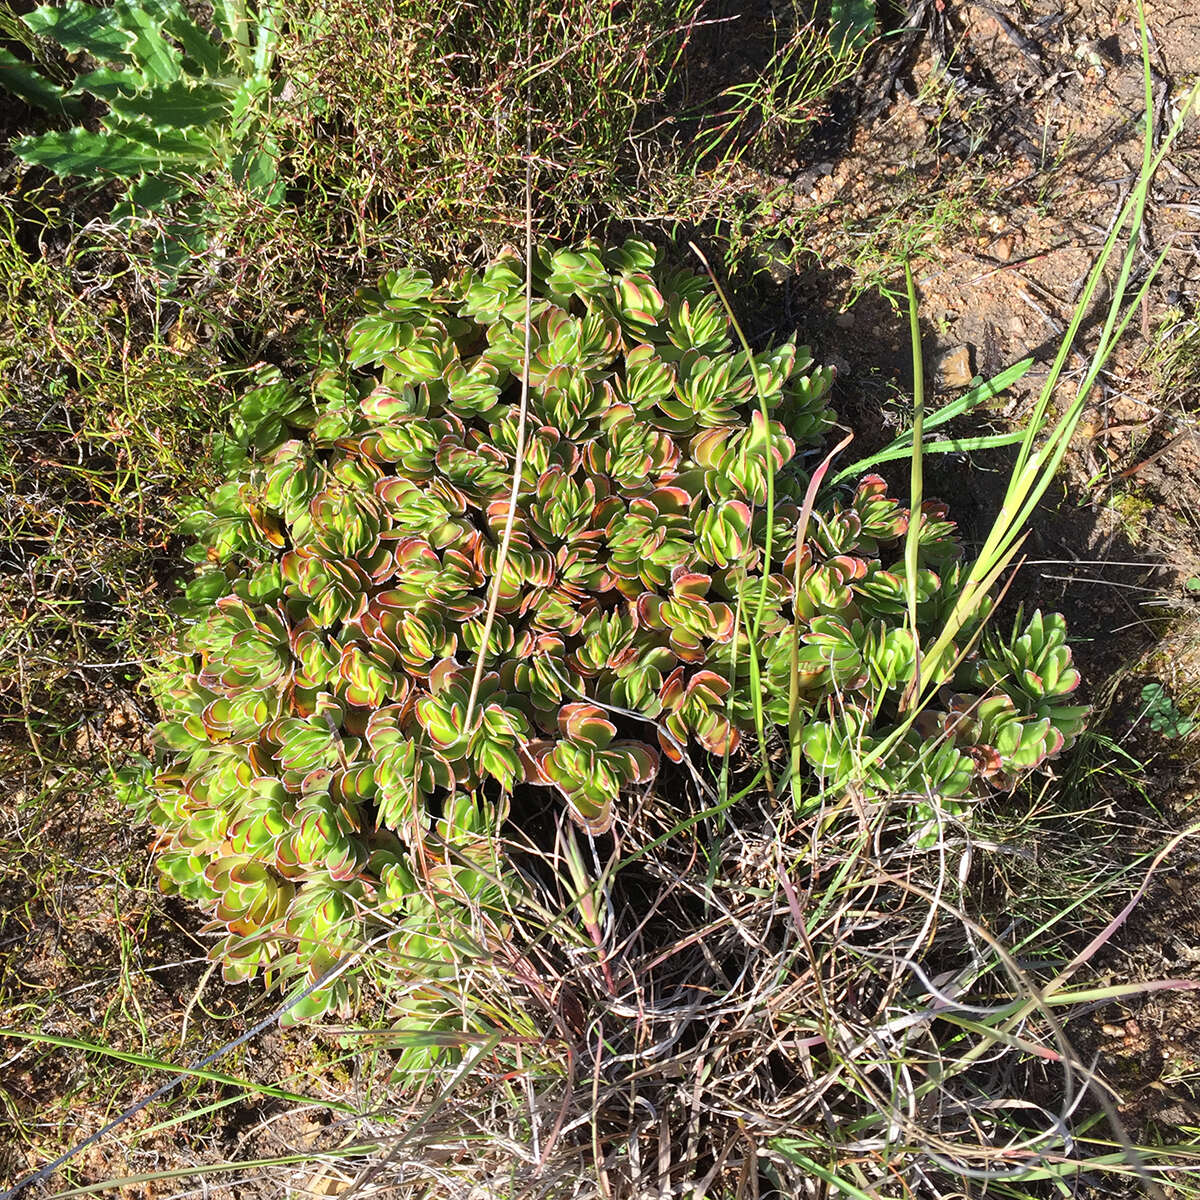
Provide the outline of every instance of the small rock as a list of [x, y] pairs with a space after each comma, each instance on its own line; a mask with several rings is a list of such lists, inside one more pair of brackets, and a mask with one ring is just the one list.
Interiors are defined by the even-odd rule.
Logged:
[[996, 240], [992, 246], [992, 253], [995, 258], [1003, 261], [1007, 261], [1011, 258], [1015, 242], [1015, 234], [1010, 233]]
[[841, 312], [835, 316], [835, 323], [839, 328], [846, 329], [852, 328], [855, 323], [855, 315], [851, 312]]
[[835, 377], [840, 378], [844, 378], [849, 376], [851, 368], [849, 362], [843, 358], [835, 354], [831, 354], [824, 357], [827, 365], [834, 369]]
[[937, 370], [941, 385], [946, 388], [966, 387], [974, 377], [972, 362], [972, 347], [966, 343], [946, 351], [937, 358]]

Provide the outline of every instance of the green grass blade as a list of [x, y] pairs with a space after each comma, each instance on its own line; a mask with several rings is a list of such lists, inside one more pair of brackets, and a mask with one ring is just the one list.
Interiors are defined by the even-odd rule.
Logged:
[[[1034, 364], [1033, 358], [1026, 358], [1006, 369], [925, 418], [924, 429], [928, 432], [973, 409], [980, 404], [997, 397], [1028, 373]], [[910, 453], [913, 442], [913, 430], [908, 430], [880, 451], [856, 461], [835, 474], [829, 482], [831, 486], [851, 477], [866, 473], [880, 463], [905, 457]], [[925, 447], [925, 452], [941, 452], [936, 448], [943, 445], [947, 451], [960, 445], [967, 450], [975, 448], [975, 441], [991, 446], [1006, 445], [1023, 439], [1024, 430], [1017, 433], [998, 435], [1004, 441], [989, 441], [985, 438], [977, 439], [952, 439]]]
[[334, 1111], [352, 1114], [356, 1111], [352, 1105], [307, 1096], [267, 1084], [263, 1084], [207, 1069], [180, 1066], [146, 1056], [80, 1040], [37, 1032], [0, 1028], [0, 1036], [9, 1038], [102, 1055], [151, 1070], [168, 1072], [179, 1075], [190, 1075], [196, 1078], [295, 1103], [312, 1104]]
[[849, 1197], [853, 1200], [877, 1200], [877, 1198], [829, 1169], [802, 1152], [801, 1147], [806, 1144], [784, 1139], [776, 1139], [771, 1142], [771, 1147], [790, 1161], [810, 1172], [838, 1194]]
[[909, 629], [913, 642], [915, 668], [912, 682], [901, 702], [901, 709], [906, 707], [910, 697], [919, 694], [921, 685], [920, 646], [917, 619], [917, 580], [921, 525], [924, 520], [923, 510], [924, 374], [917, 296], [910, 264], [906, 261], [905, 266], [913, 365], [913, 401], [914, 409], [910, 479], [910, 517], [904, 545], [905, 593]]
[[[1147, 195], [1154, 175], [1193, 108], [1200, 93], [1199, 83], [1189, 93], [1176, 120], [1155, 156], [1147, 150], [1141, 174], [1092, 268], [1072, 318], [1026, 429], [999, 513], [964, 581], [958, 598], [927, 657], [935, 676], [939, 660], [948, 652], [958, 631], [978, 608], [986, 593], [982, 580], [992, 576], [996, 564], [1012, 552], [1025, 523], [1051, 483], [1081, 417], [1093, 383], [1113, 349], [1115, 336], [1124, 328], [1135, 306], [1125, 304], [1128, 281], [1139, 246], [1137, 232], [1141, 227]], [[1069, 404], [1047, 440], [1035, 451], [1033, 446], [1046, 427], [1052, 399], [1074, 343], [1121, 236], [1128, 230], [1128, 238], [1120, 271], [1112, 289], [1105, 321], [1090, 365]]]
[[[1012, 445], [1022, 441], [1024, 434], [1022, 429], [1006, 433], [973, 437], [951, 438], [923, 443], [922, 455], [957, 453], [965, 454]], [[910, 443], [877, 453], [871, 457], [872, 467], [881, 463], [907, 458], [913, 453]], [[845, 472], [838, 478], [845, 478]]]

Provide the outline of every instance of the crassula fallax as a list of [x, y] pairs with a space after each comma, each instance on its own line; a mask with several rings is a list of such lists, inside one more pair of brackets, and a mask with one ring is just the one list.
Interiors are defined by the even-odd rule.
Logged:
[[[342, 340], [316, 329], [306, 341], [307, 370], [293, 378], [269, 367], [246, 397], [226, 454], [231, 478], [189, 517], [196, 574], [186, 588], [178, 650], [155, 675], [160, 753], [129, 790], [157, 831], [163, 883], [207, 908], [226, 976], [311, 981], [381, 931], [395, 959], [425, 979], [454, 971], [471, 928], [504, 926], [504, 889], [517, 887], [497, 837], [515, 792], [545, 788], [584, 831], [601, 835], [619, 817], [623, 796], [652, 782], [664, 756], [731, 753], [756, 724], [746, 664], [756, 654], [766, 720], [784, 724], [794, 675], [804, 760], [812, 779], [957, 797], [1012, 779], [1064, 746], [1083, 720], [1061, 619], [1037, 615], [1011, 632], [979, 637], [890, 756], [860, 769], [862, 753], [894, 731], [917, 658], [908, 619], [903, 539], [912, 517], [874, 475], [808, 513], [798, 542], [807, 458], [831, 427], [830, 374], [791, 339], [749, 355], [735, 342], [726, 312], [704, 276], [664, 269], [651, 246], [632, 241], [613, 251], [590, 246], [538, 253], [526, 340], [525, 265], [511, 254], [437, 284], [419, 271], [393, 272], [362, 298], [363, 314]], [[919, 637], [934, 637], [957, 589], [959, 548], [945, 510], [930, 502], [921, 514], [916, 592]], [[317, 989], [294, 1015], [309, 1016], [350, 1001], [346, 980]], [[528, 381], [526, 422], [519, 421], [523, 377]]]

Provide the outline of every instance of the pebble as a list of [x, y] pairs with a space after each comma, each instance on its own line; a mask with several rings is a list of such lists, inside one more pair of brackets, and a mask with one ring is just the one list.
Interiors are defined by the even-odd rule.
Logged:
[[1011, 258], [1015, 242], [1015, 235], [1011, 233], [996, 240], [992, 246], [992, 253], [995, 258], [1001, 261], [1007, 261]]
[[855, 315], [850, 312], [841, 312], [835, 316], [834, 320], [837, 327], [844, 329], [848, 329], [853, 327], [855, 323]]
[[956, 388], [968, 386], [974, 376], [972, 365], [972, 347], [966, 343], [946, 351], [937, 358], [937, 368], [941, 386], [948, 388]]

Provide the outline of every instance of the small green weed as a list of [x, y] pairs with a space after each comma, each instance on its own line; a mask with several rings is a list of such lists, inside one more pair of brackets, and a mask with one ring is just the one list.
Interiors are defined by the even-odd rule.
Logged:
[[1140, 693], [1144, 709], [1144, 716], [1148, 717], [1151, 728], [1170, 740], [1186, 737], [1196, 726], [1197, 722], [1181, 713], [1161, 683], [1155, 681], [1145, 684]]
[[1108, 499], [1107, 505], [1120, 519], [1122, 532], [1132, 545], [1139, 545], [1145, 537], [1148, 517], [1157, 507], [1156, 502], [1132, 487], [1116, 487]]
[[1200, 332], [1200, 312], [1174, 307], [1169, 310], [1155, 328], [1148, 352], [1148, 363], [1154, 375], [1156, 394], [1169, 398], [1176, 412], [1195, 416], [1200, 409]]
[[745, 81], [729, 85], [697, 107], [692, 117], [698, 127], [680, 164], [703, 176], [731, 175], [737, 165], [771, 162], [787, 146], [794, 146], [826, 111], [826, 101], [831, 91], [852, 77], [861, 64], [860, 48], [865, 26], [858, 26], [855, 37], [848, 26], [853, 20], [863, 20], [870, 4], [846, 5], [844, 17], [848, 27], [842, 28], [835, 10], [833, 33], [809, 19], [805, 10], [794, 4], [786, 19], [773, 17], [771, 48], [761, 68]]

